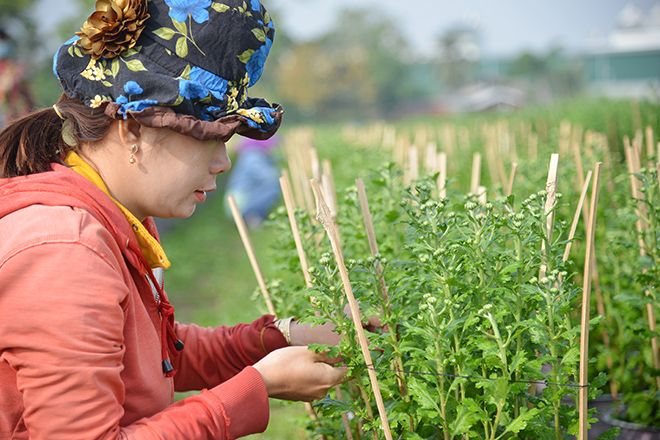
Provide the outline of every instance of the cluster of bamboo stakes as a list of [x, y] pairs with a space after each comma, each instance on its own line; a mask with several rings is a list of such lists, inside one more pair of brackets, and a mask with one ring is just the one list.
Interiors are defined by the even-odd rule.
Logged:
[[[384, 435], [387, 440], [392, 440], [392, 435], [369, 349], [369, 342], [363, 330], [358, 304], [355, 299], [344, 262], [337, 225], [337, 200], [330, 160], [319, 161], [318, 154], [312, 145], [314, 132], [310, 129], [301, 129], [289, 133], [285, 146], [289, 169], [284, 168], [279, 180], [302, 271], [307, 287], [311, 287], [311, 278], [294, 212], [299, 207], [310, 212], [316, 211], [316, 218], [324, 228], [330, 241], [351, 313], [356, 333], [366, 364]], [[604, 152], [605, 169], [611, 172], [612, 160], [605, 135], [589, 131], [583, 135], [581, 128], [563, 120], [560, 126], [559, 152], [551, 155], [546, 186], [547, 236], [551, 239], [555, 212], [550, 212], [556, 200], [559, 156], [567, 156], [574, 159], [577, 169], [576, 183], [582, 188], [562, 259], [567, 262], [580, 216], [585, 224], [586, 242], [581, 311], [579, 392], [579, 440], [587, 440], [588, 359], [590, 308], [592, 282], [595, 288], [598, 314], [605, 315], [602, 296], [599, 287], [594, 243], [598, 201], [603, 162], [596, 162], [593, 170], [584, 175], [582, 153], [593, 159], [595, 147]], [[458, 138], [462, 148], [469, 148], [469, 134], [466, 129], [443, 126], [437, 131], [444, 149], [441, 153], [428, 130], [419, 130], [412, 145], [403, 138], [397, 138], [393, 127], [379, 123], [366, 132], [367, 138], [362, 137], [362, 142], [379, 144], [382, 148], [391, 150], [395, 161], [406, 170], [404, 178], [407, 183], [413, 182], [420, 174], [418, 150], [425, 149], [423, 167], [427, 173], [437, 173], [437, 195], [441, 199], [446, 197], [447, 175], [447, 159], [456, 149], [456, 143], [452, 139]], [[515, 136], [509, 129], [507, 120], [492, 125], [484, 124], [481, 128], [489, 170], [493, 185], [501, 188], [504, 195], [511, 195], [517, 170], [517, 158]], [[248, 230], [232, 196], [227, 196], [230, 207], [269, 312], [277, 315], [250, 240]], [[640, 168], [640, 147], [643, 137], [639, 129], [632, 143], [625, 137], [625, 149], [633, 197], [640, 199], [639, 182], [634, 175]], [[361, 178], [356, 183], [371, 252], [376, 256], [378, 249], [365, 189]], [[486, 204], [487, 188], [481, 184], [481, 153], [473, 153], [470, 189], [482, 204]], [[537, 157], [538, 137], [529, 124], [522, 124], [520, 132], [528, 136], [527, 156], [532, 159]], [[660, 142], [653, 148], [653, 130], [646, 128], [647, 158], [660, 158]], [[652, 345], [655, 368], [660, 368], [660, 355], [657, 338], [653, 338]], [[652, 305], [648, 304], [649, 328], [655, 332], [656, 326]], [[342, 418], [348, 440], [353, 440], [348, 418], [345, 413]], [[506, 173], [502, 159], [504, 151], [512, 158], [510, 171]], [[386, 281], [381, 277], [381, 291], [387, 301]], [[310, 404], [306, 404], [307, 411], [314, 420], [318, 419]], [[344, 136], [356, 135], [356, 130], [345, 129]], [[585, 203], [590, 185], [592, 189], [590, 203]], [[611, 381], [612, 394], [616, 398], [616, 385]], [[640, 220], [637, 225], [639, 232], [646, 225]], [[603, 333], [604, 344], [609, 345], [608, 335]], [[337, 398], [341, 399], [341, 389], [336, 386]], [[544, 275], [545, 268], [541, 266], [539, 278]], [[655, 165], [660, 177], [660, 161]], [[606, 182], [612, 186], [611, 173]], [[644, 253], [644, 246], [640, 242], [640, 250]], [[607, 367], [613, 367], [611, 357]], [[402, 395], [407, 391], [402, 387]]]

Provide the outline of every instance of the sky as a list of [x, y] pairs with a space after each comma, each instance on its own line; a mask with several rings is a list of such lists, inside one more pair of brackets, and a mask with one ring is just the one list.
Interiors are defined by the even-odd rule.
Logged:
[[596, 31], [605, 36], [609, 35], [617, 23], [617, 15], [630, 2], [647, 13], [658, 0], [417, 0], [413, 1], [399, 0], [263, 0], [264, 5], [278, 9], [280, 19], [292, 37], [302, 40], [323, 34], [334, 24], [338, 11], [347, 7], [357, 7], [383, 11], [397, 22], [403, 34], [419, 52], [427, 54], [433, 50], [433, 44], [437, 37], [452, 26], [469, 24], [477, 27], [481, 37], [483, 55], [510, 55], [526, 50], [537, 52], [547, 50], [551, 44], [558, 44], [570, 50], [585, 50], [591, 48], [591, 33]]
[[[630, 2], [646, 13], [660, 0], [417, 0], [413, 1], [399, 0], [261, 0], [268, 10], [277, 11], [278, 21], [275, 25], [284, 27], [289, 35], [297, 41], [302, 41], [319, 36], [331, 29], [340, 11], [345, 8], [364, 8], [368, 10], [379, 10], [391, 17], [419, 55], [431, 55], [437, 37], [453, 26], [469, 24], [476, 27], [480, 36], [481, 49], [484, 56], [514, 55], [523, 51], [543, 52], [553, 45], [559, 45], [570, 51], [583, 51], [592, 48], [592, 34], [597, 31], [606, 38], [616, 26], [618, 14]], [[48, 18], [51, 23], [73, 12], [71, 1], [66, 0], [39, 0], [36, 13]]]

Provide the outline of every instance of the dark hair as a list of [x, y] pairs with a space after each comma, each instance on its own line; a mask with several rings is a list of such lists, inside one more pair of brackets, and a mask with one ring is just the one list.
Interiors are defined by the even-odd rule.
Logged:
[[[103, 108], [92, 108], [87, 106], [79, 100], [63, 94], [57, 104], [61, 119], [55, 108], [47, 108], [32, 113], [13, 122], [0, 132], [0, 178], [6, 178], [51, 171], [51, 163], [58, 163], [63, 164], [63, 159], [69, 151], [78, 149], [82, 142], [95, 142], [105, 137], [113, 120], [104, 113]], [[66, 143], [63, 136], [65, 131]]]

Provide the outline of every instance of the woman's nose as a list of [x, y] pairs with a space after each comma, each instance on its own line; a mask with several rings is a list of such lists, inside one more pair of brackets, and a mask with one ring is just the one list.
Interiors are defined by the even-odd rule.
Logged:
[[216, 148], [215, 153], [212, 159], [210, 166], [210, 173], [215, 174], [219, 174], [227, 172], [231, 167], [231, 161], [227, 153], [226, 148], [224, 143], [220, 142]]

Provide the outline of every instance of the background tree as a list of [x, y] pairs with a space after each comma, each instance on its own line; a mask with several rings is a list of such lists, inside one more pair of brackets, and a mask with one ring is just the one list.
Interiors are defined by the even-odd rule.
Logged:
[[527, 94], [531, 102], [540, 103], [548, 103], [557, 98], [573, 95], [581, 91], [583, 84], [583, 75], [581, 63], [576, 63], [566, 55], [561, 47], [552, 47], [544, 54], [537, 55], [530, 52], [525, 52], [516, 58], [510, 68], [508, 74], [524, 80], [527, 84]]
[[437, 43], [438, 54], [436, 71], [443, 86], [450, 91], [455, 90], [470, 83], [474, 80], [476, 63], [481, 59], [481, 51], [478, 42], [478, 38], [475, 30], [470, 27], [464, 26], [456, 26], [449, 29], [438, 38]]

